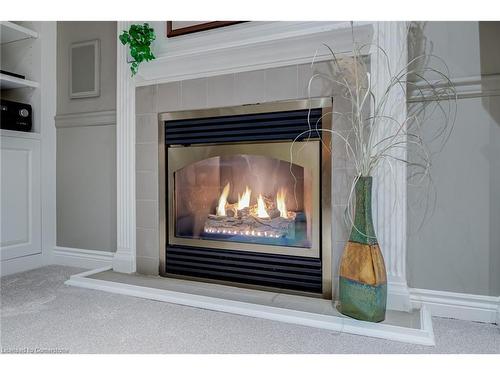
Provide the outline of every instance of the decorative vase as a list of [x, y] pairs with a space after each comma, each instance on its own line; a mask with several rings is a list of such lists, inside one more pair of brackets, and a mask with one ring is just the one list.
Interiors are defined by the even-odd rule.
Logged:
[[341, 261], [339, 275], [339, 301], [338, 310], [343, 314], [359, 320], [378, 322], [385, 320], [387, 294], [387, 280], [384, 260], [376, 237], [372, 219], [372, 177], [368, 176], [359, 178], [355, 186], [355, 196], [356, 200], [354, 221], [349, 240], [345, 246]]

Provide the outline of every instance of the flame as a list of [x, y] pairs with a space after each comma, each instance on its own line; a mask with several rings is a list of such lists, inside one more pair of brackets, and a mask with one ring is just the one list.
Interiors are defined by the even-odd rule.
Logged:
[[266, 210], [264, 201], [261, 194], [260, 193], [257, 202], [258, 206], [257, 211], [257, 216], [260, 218], [269, 218], [269, 216]]
[[218, 216], [226, 216], [226, 212], [225, 208], [227, 203], [227, 198], [229, 194], [230, 188], [230, 183], [228, 182], [224, 188], [223, 191], [220, 196], [216, 213], [217, 213]]
[[277, 200], [277, 208], [280, 212], [280, 216], [284, 218], [288, 218], [288, 213], [286, 205], [286, 190], [282, 188], [278, 191], [276, 198]]
[[246, 189], [242, 196], [241, 197], [239, 193], [238, 196], [238, 198], [237, 209], [240, 210], [250, 206], [250, 203], [251, 191], [247, 185], [246, 188]]

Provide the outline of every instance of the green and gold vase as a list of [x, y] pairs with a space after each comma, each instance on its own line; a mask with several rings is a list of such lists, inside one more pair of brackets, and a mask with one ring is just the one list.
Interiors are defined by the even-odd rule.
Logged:
[[372, 177], [359, 177], [355, 187], [355, 195], [356, 199], [354, 223], [349, 240], [346, 245], [341, 260], [339, 274], [339, 299], [338, 310], [343, 314], [359, 320], [378, 322], [385, 320], [387, 293], [387, 280], [384, 260], [376, 237], [372, 219]]

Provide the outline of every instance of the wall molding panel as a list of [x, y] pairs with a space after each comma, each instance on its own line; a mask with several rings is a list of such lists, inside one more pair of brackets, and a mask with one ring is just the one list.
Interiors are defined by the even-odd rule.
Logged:
[[0, 256], [2, 261], [18, 258], [25, 258], [30, 255], [42, 253], [42, 216], [40, 188], [42, 175], [40, 171], [41, 143], [39, 139], [34, 139], [11, 137], [2, 137], [1, 141], [2, 181], [1, 185], [2, 205]]
[[500, 324], [498, 317], [500, 309], [500, 297], [458, 293], [443, 291], [411, 288], [410, 291], [412, 307], [418, 308], [425, 304], [430, 310], [433, 316], [480, 322]]
[[116, 125], [116, 111], [111, 110], [109, 111], [97, 111], [85, 112], [74, 114], [64, 114], [55, 116], [55, 120], [56, 128], [69, 128], [74, 127], [95, 126]]
[[[470, 98], [475, 98], [493, 96], [500, 96], [500, 74], [492, 74], [490, 75], [480, 75], [456, 78], [450, 78], [451, 82], [454, 86], [457, 94], [457, 99]], [[423, 95], [413, 95], [410, 90], [408, 97], [408, 102], [419, 102], [425, 100], [434, 100], [437, 98], [431, 94], [428, 83], [422, 82], [418, 82], [417, 85], [418, 89], [422, 90]], [[437, 85], [438, 88], [445, 85]]]

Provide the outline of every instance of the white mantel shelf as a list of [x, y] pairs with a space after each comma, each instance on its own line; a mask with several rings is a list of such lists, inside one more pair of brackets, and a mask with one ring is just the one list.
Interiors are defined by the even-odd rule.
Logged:
[[351, 22], [251, 22], [233, 26], [229, 32], [223, 28], [204, 33], [196, 33], [180, 37], [164, 38], [164, 32], [159, 28], [163, 23], [156, 23], [158, 39], [153, 46], [157, 59], [141, 65], [135, 84], [140, 86], [226, 74], [298, 64], [309, 63], [316, 54], [316, 61], [326, 60], [332, 56], [323, 44], [327, 44], [336, 51], [348, 52], [352, 49], [352, 32], [359, 44], [372, 42], [374, 31], [374, 24], [370, 22], [356, 22], [351, 30]]

